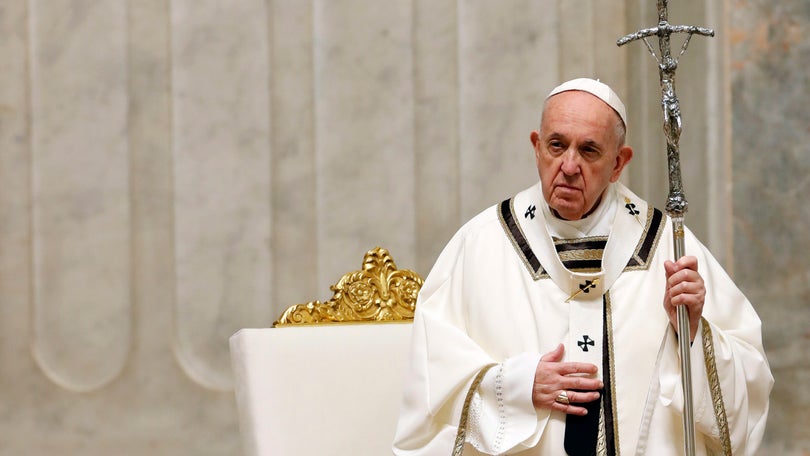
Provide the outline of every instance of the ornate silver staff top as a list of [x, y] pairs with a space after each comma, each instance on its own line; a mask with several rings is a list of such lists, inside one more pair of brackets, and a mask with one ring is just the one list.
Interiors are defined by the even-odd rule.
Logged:
[[[688, 204], [683, 190], [679, 154], [679, 140], [681, 132], [681, 118], [679, 104], [675, 91], [675, 74], [678, 64], [678, 60], [685, 52], [692, 35], [714, 36], [714, 30], [695, 26], [671, 25], [668, 21], [667, 0], [657, 0], [659, 18], [658, 26], [641, 30], [623, 37], [616, 42], [618, 46], [640, 39], [644, 41], [650, 53], [657, 62], [662, 93], [662, 105], [667, 148], [669, 179], [669, 192], [666, 209], [672, 220], [675, 260], [681, 258], [684, 253], [684, 217]], [[684, 396], [684, 413], [683, 417], [684, 437], [684, 455], [691, 456], [695, 455], [695, 435], [692, 393], [690, 349], [690, 337], [680, 336], [679, 341], [679, 351], [681, 359], [682, 385]], [[688, 311], [684, 306], [677, 306], [678, 335], [691, 335]], [[670, 36], [676, 33], [687, 33], [686, 38], [677, 57], [673, 57], [670, 48]], [[660, 59], [646, 38], [657, 35], [659, 43]]]
[[[714, 37], [714, 31], [710, 29], [696, 26], [672, 25], [668, 23], [667, 0], [658, 0], [659, 24], [655, 27], [643, 29], [623, 37], [617, 41], [618, 47], [639, 39], [643, 40], [649, 51], [658, 64], [660, 81], [662, 92], [662, 105], [664, 116], [664, 129], [666, 136], [670, 189], [666, 209], [671, 217], [682, 215], [686, 212], [688, 204], [683, 190], [680, 167], [679, 150], [679, 140], [681, 132], [681, 118], [679, 104], [675, 91], [675, 75], [678, 65], [678, 60], [684, 53], [693, 34]], [[676, 33], [687, 33], [686, 38], [677, 57], [672, 56], [670, 48], [670, 36]], [[661, 57], [658, 57], [647, 39], [651, 36], [658, 36]]]

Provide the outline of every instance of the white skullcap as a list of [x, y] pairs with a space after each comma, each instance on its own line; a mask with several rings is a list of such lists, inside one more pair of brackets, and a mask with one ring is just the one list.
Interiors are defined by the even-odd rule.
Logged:
[[569, 91], [583, 91], [591, 94], [599, 98], [611, 107], [620, 117], [626, 128], [627, 124], [626, 110], [624, 104], [615, 92], [607, 85], [597, 80], [586, 78], [578, 78], [563, 83], [552, 90], [546, 98], [547, 99], [562, 92]]

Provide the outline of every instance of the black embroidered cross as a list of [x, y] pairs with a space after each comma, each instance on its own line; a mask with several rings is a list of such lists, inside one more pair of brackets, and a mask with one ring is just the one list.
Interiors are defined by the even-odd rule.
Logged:
[[590, 290], [596, 287], [600, 279], [596, 278], [593, 280], [586, 280], [584, 284], [578, 284], [579, 290], [572, 294], [565, 302], [568, 303], [578, 295], [581, 293], [589, 293]]
[[593, 288], [595, 288], [596, 284], [595, 281], [587, 280], [586, 280], [584, 284], [580, 284], [579, 287], [582, 292], [587, 293]]
[[625, 203], [625, 208], [628, 209], [630, 216], [631, 214], [642, 227], [643, 225], [638, 216], [640, 212], [636, 209], [636, 207], [635, 203], [632, 203], [630, 199], [627, 197], [624, 198], [626, 205]]
[[593, 346], [595, 346], [595, 342], [587, 335], [583, 335], [583, 341], [578, 341], [577, 343], [580, 348], [585, 352], [588, 352], [588, 345]]
[[526, 211], [524, 215], [525, 218], [527, 218], [531, 217], [531, 219], [534, 219], [535, 217], [536, 206], [534, 205], [530, 205]]

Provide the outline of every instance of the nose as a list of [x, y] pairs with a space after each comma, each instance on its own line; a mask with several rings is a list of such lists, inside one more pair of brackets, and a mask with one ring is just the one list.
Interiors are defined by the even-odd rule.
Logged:
[[569, 176], [577, 175], [580, 171], [579, 155], [573, 148], [569, 148], [562, 156], [562, 163], [561, 168], [562, 172]]

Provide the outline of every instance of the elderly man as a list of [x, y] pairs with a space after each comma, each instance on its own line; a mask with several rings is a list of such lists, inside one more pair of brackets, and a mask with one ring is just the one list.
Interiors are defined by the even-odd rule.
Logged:
[[[768, 398], [773, 380], [762, 348], [760, 321], [753, 308], [705, 247], [687, 230], [686, 256], [674, 263], [670, 220], [617, 181], [634, 152], [625, 142], [626, 114], [620, 98], [605, 84], [591, 79], [576, 79], [554, 89], [545, 102], [540, 129], [531, 133], [540, 182], [483, 212], [464, 225], [446, 246], [421, 290], [414, 323], [412, 355], [394, 447], [396, 455], [503, 454], [548, 455], [679, 455], [683, 453], [682, 398], [677, 337], [690, 337], [697, 454], [753, 454], [762, 439], [768, 408]], [[675, 307], [688, 306], [691, 334], [678, 335]]]

